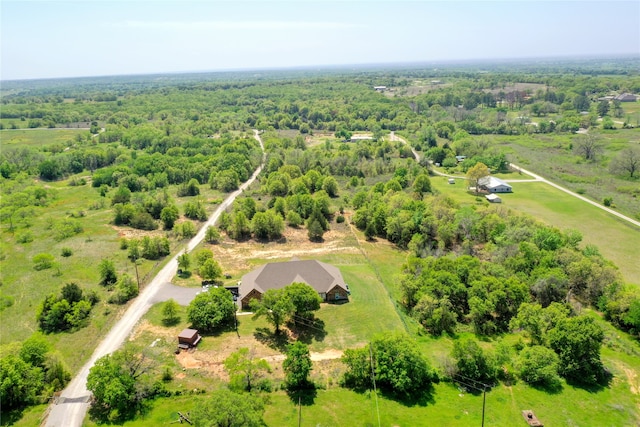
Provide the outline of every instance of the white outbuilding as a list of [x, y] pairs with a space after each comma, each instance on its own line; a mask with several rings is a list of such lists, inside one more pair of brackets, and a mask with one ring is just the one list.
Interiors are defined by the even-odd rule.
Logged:
[[490, 193], [509, 193], [513, 192], [512, 186], [500, 179], [492, 176], [486, 176], [478, 180], [478, 185], [480, 189], [485, 190]]
[[493, 194], [489, 194], [485, 195], [485, 198], [491, 203], [500, 203], [502, 202], [501, 198], [497, 195], [492, 193]]

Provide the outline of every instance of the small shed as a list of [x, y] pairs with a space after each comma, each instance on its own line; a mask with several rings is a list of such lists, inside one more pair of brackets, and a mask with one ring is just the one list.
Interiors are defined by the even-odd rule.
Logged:
[[485, 195], [485, 198], [491, 203], [500, 203], [502, 202], [501, 198], [497, 195], [492, 193], [493, 194], [489, 194]]
[[453, 178], [449, 178], [448, 181], [449, 184], [455, 184], [455, 179]]
[[178, 336], [178, 347], [182, 349], [188, 349], [196, 346], [202, 338], [199, 334], [197, 330], [187, 328], [182, 331]]

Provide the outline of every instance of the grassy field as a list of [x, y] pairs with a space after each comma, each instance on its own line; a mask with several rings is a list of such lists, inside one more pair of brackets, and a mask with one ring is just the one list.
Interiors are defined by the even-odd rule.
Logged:
[[71, 145], [75, 140], [75, 138], [79, 135], [85, 138], [89, 131], [85, 129], [62, 129], [58, 128], [52, 129], [39, 129], [0, 130], [0, 139], [4, 149], [9, 149], [12, 147], [43, 147], [45, 146], [59, 144], [65, 147]]
[[640, 200], [637, 195], [640, 190], [640, 180], [610, 174], [609, 164], [624, 148], [636, 146], [640, 141], [640, 135], [636, 129], [619, 129], [614, 131], [596, 131], [590, 132], [600, 140], [601, 149], [595, 162], [587, 162], [572, 150], [579, 142], [580, 135], [557, 135], [553, 134], [512, 136], [494, 136], [490, 138], [496, 146], [507, 155], [509, 160], [542, 176], [581, 194], [599, 203], [603, 202], [604, 198], [611, 197], [617, 209], [626, 216], [637, 217], [640, 213]]
[[[108, 293], [98, 285], [99, 279], [98, 265], [102, 259], [112, 259], [119, 275], [126, 274], [135, 278], [135, 268], [127, 257], [127, 251], [119, 249], [121, 237], [140, 237], [145, 234], [162, 236], [167, 234], [160, 229], [150, 232], [141, 232], [127, 227], [123, 228], [111, 224], [113, 213], [110, 206], [110, 195], [105, 199], [100, 197], [97, 190], [89, 185], [69, 186], [67, 180], [51, 183], [33, 182], [37, 186], [49, 188], [56, 196], [46, 208], [35, 208], [36, 215], [31, 219], [28, 227], [21, 225], [9, 232], [7, 224], [3, 224], [0, 234], [2, 249], [1, 291], [3, 296], [12, 300], [13, 304], [1, 311], [0, 334], [0, 345], [23, 340], [37, 330], [36, 311], [41, 302], [47, 294], [58, 293], [64, 284], [74, 281], [85, 290], [96, 290], [103, 300], [93, 309], [88, 327], [75, 332], [47, 335], [47, 340], [60, 352], [69, 368], [75, 373], [91, 354], [100, 337], [105, 334], [125, 307], [107, 304]], [[58, 241], [54, 239], [54, 226], [66, 218], [75, 220], [84, 230], [77, 235]], [[138, 271], [143, 284], [150, 279], [170, 257], [158, 260], [140, 260]], [[32, 258], [38, 253], [48, 253], [54, 256], [56, 267], [36, 272]], [[220, 194], [212, 190], [203, 188], [203, 201], [219, 200]], [[34, 237], [32, 242], [19, 243], [19, 236], [29, 233]], [[172, 251], [180, 249], [185, 243], [171, 239]], [[68, 257], [61, 256], [62, 248], [70, 248], [74, 254]], [[215, 209], [216, 203], [206, 203], [206, 210], [210, 212]], [[185, 201], [177, 198], [176, 203], [181, 206]], [[175, 189], [171, 188], [170, 193], [175, 197]]]
[[[543, 183], [535, 182], [512, 182], [514, 193], [502, 195], [502, 205], [496, 205], [496, 209], [513, 209], [531, 215], [539, 220], [562, 229], [577, 229], [583, 234], [583, 244], [592, 244], [597, 246], [604, 257], [614, 262], [627, 282], [640, 285], [640, 264], [637, 260], [637, 248], [640, 243], [640, 231], [637, 227], [585, 202]], [[443, 177], [432, 177], [432, 186], [462, 204], [471, 204], [488, 205], [487, 201], [482, 200], [478, 202], [473, 195], [468, 193], [464, 181], [456, 181], [456, 184], [448, 184], [447, 179]]]

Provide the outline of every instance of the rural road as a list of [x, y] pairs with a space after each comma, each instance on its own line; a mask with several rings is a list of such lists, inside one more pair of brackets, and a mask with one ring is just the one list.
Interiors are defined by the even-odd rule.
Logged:
[[[81, 369], [62, 392], [56, 403], [51, 405], [44, 425], [48, 427], [81, 427], [89, 406], [90, 394], [86, 387], [87, 378], [90, 369], [98, 359], [117, 350], [125, 341], [137, 323], [153, 304], [157, 293], [163, 284], [170, 282], [177, 272], [177, 258], [184, 251], [180, 251], [167, 263], [132, 303], [120, 319], [100, 343], [89, 360]], [[247, 187], [253, 183], [263, 168], [265, 159], [264, 146], [258, 132], [254, 129], [254, 137], [260, 144], [263, 154], [261, 165], [254, 172], [250, 179], [241, 185], [239, 189], [229, 195], [215, 211], [201, 228], [194, 238], [190, 240], [186, 248], [187, 251], [192, 251], [204, 238], [207, 227], [215, 224], [223, 211], [232, 204], [236, 197], [240, 195]]]
[[[515, 164], [509, 163], [510, 167], [532, 177], [532, 179], [512, 180], [505, 180], [508, 182], [543, 182], [585, 202], [586, 202], [611, 214], [640, 228], [640, 221], [637, 221], [614, 210], [602, 205], [576, 193], [542, 177]], [[435, 170], [431, 171], [437, 175], [457, 179], [467, 179], [464, 177], [445, 174]], [[408, 144], [407, 141], [391, 132], [390, 137], [390, 141], [399, 141]], [[420, 161], [419, 153], [411, 147], [413, 153], [417, 161]]]

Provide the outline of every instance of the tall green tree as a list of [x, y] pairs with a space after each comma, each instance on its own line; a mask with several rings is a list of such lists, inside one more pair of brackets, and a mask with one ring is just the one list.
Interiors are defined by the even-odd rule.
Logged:
[[38, 397], [43, 387], [43, 370], [26, 362], [16, 354], [10, 354], [0, 358], [0, 399], [4, 411], [35, 403], [38, 401]]
[[343, 382], [347, 387], [352, 387], [356, 389], [372, 388], [373, 384], [371, 380], [372, 370], [375, 374], [375, 379], [377, 387], [384, 391], [402, 398], [423, 394], [437, 378], [434, 371], [409, 337], [401, 334], [377, 335], [368, 346], [358, 349], [347, 349], [342, 359], [347, 366], [347, 370], [344, 375]]
[[490, 173], [489, 169], [483, 162], [478, 162], [475, 166], [471, 167], [467, 172], [466, 176], [470, 186], [475, 188], [476, 196], [479, 192], [479, 180], [489, 175]]
[[288, 346], [286, 356], [286, 358], [283, 363], [283, 369], [286, 375], [285, 381], [286, 387], [290, 390], [296, 390], [309, 388], [309, 374], [312, 368], [312, 363], [308, 346], [302, 342], [296, 341]]
[[119, 422], [132, 418], [136, 413], [142, 409], [146, 398], [151, 394], [150, 385], [146, 376], [152, 366], [151, 362], [142, 354], [137, 353], [130, 346], [109, 355], [104, 356], [96, 361], [95, 365], [90, 370], [87, 379], [87, 389], [92, 392], [94, 400], [93, 407], [94, 414], [104, 421]]
[[98, 266], [100, 277], [100, 285], [108, 287], [112, 286], [116, 283], [118, 278], [113, 261], [107, 259], [103, 259]]
[[180, 321], [179, 310], [179, 306], [177, 302], [172, 298], [168, 300], [163, 304], [162, 313], [162, 318], [163, 324], [168, 325], [174, 325]]
[[254, 314], [253, 318], [256, 319], [263, 316], [274, 326], [276, 335], [280, 333], [280, 328], [295, 310], [293, 303], [284, 289], [270, 289], [265, 292], [260, 299], [252, 299], [250, 305]]
[[173, 229], [175, 222], [179, 217], [179, 212], [176, 206], [172, 204], [163, 208], [160, 214], [160, 219], [162, 220], [163, 224], [165, 230], [169, 230]]
[[478, 344], [476, 340], [469, 338], [465, 338], [460, 340], [456, 340], [451, 354], [456, 361], [456, 373], [465, 378], [484, 383], [490, 383], [497, 377], [497, 368], [495, 362], [491, 356], [487, 354]]
[[580, 383], [595, 384], [602, 380], [604, 376], [604, 371], [600, 356], [600, 349], [605, 336], [602, 329], [595, 321], [593, 317], [581, 315], [576, 317], [564, 319], [554, 328], [549, 333], [549, 345], [558, 355], [560, 360], [559, 369], [560, 374], [566, 378]]
[[222, 286], [217, 288], [212, 288], [205, 292], [199, 293], [190, 304], [187, 310], [187, 317], [193, 327], [204, 332], [211, 332], [232, 321], [236, 308], [231, 293]]
[[245, 347], [243, 347], [232, 353], [224, 361], [224, 365], [225, 369], [229, 374], [231, 378], [231, 385], [235, 388], [245, 391], [251, 392], [261, 378], [272, 370], [266, 360], [255, 357], [254, 352]]
[[300, 282], [294, 282], [284, 288], [286, 294], [291, 301], [294, 307], [294, 322], [297, 322], [301, 320], [308, 319], [313, 317], [313, 312], [319, 310], [322, 300], [317, 291], [307, 284]]

